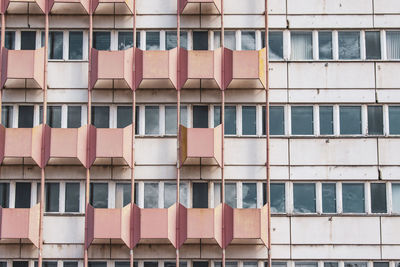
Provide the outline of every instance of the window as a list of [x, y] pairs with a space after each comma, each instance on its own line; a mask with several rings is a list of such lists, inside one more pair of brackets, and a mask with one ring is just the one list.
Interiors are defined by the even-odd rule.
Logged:
[[[131, 31], [121, 31], [119, 32], [118, 33], [118, 50], [125, 50], [133, 47], [133, 32]], [[139, 47], [140, 45], [140, 32], [136, 32], [136, 47]]]
[[372, 213], [385, 213], [387, 212], [386, 191], [386, 184], [382, 183], [371, 183], [371, 209]]
[[254, 106], [242, 106], [242, 134], [245, 135], [256, 135], [256, 107]]
[[13, 267], [28, 267], [29, 263], [28, 261], [13, 261]]
[[[176, 262], [164, 262], [164, 267], [176, 267]], [[179, 264], [180, 267], [187, 267], [187, 262], [185, 261], [180, 261]]]
[[[229, 49], [234, 50], [236, 50], [236, 35], [235, 31], [224, 31], [224, 46]], [[214, 49], [221, 47], [221, 32], [219, 31], [214, 31]]]
[[[57, 262], [53, 261], [49, 262], [51, 261], [43, 261], [42, 263], [42, 267], [57, 267]], [[36, 260], [34, 263], [34, 267], [38, 267], [38, 263]]]
[[88, 264], [89, 267], [107, 267], [107, 262], [91, 261], [89, 261]]
[[383, 113], [382, 106], [368, 106], [368, 134], [373, 135], [382, 135], [383, 133]]
[[242, 50], [256, 50], [255, 33], [255, 31], [242, 31], [241, 34], [241, 40]]
[[320, 134], [323, 135], [332, 135], [333, 133], [333, 107], [331, 106], [320, 106], [319, 109], [320, 129]]
[[367, 263], [368, 262], [345, 262], [344, 265], [344, 267], [366, 267], [368, 266]]
[[336, 184], [334, 183], [323, 183], [322, 186], [322, 212], [325, 213], [336, 213]]
[[[270, 135], [284, 135], [284, 107], [282, 106], [270, 106], [269, 111], [269, 131]], [[262, 129], [262, 134], [265, 135], [266, 133], [266, 129], [265, 112], [266, 110], [264, 106], [262, 111], [263, 113], [262, 122], [263, 120]]]
[[95, 208], [108, 208], [108, 184], [106, 183], [91, 183], [90, 186], [90, 204]]
[[[176, 183], [170, 182], [164, 184], [164, 208], [168, 208], [174, 204], [176, 203]], [[180, 192], [180, 202], [183, 206], [188, 207], [188, 187], [186, 183], [180, 183], [179, 194]]]
[[1, 123], [4, 127], [9, 128], [13, 127], [12, 126], [13, 116], [13, 106], [2, 106], [2, 119]]
[[389, 262], [374, 262], [373, 265], [373, 267], [389, 267]]
[[70, 31], [69, 34], [69, 59], [72, 60], [79, 60], [83, 59], [83, 32], [81, 31]]
[[144, 186], [144, 208], [158, 208], [159, 185], [158, 183], [145, 183]]
[[[48, 52], [48, 58], [51, 59], [63, 59], [63, 32], [57, 31], [50, 31], [49, 34], [48, 38], [49, 43]], [[44, 40], [45, 34], [46, 33], [42, 32], [42, 46], [44, 46]]]
[[339, 59], [360, 59], [360, 32], [356, 31], [347, 31], [338, 33], [339, 47]]
[[[118, 106], [117, 109], [117, 128], [123, 128], [129, 126], [131, 123], [132, 125], [132, 107], [130, 106]], [[139, 106], [136, 106], [135, 119], [136, 128], [135, 129], [135, 134], [138, 134], [139, 132], [139, 110], [140, 110]]]
[[400, 134], [400, 106], [389, 106], [389, 133], [392, 134]]
[[70, 128], [77, 128], [81, 127], [81, 106], [68, 106], [67, 115], [68, 116], [67, 123], [67, 127]]
[[[116, 208], [122, 208], [131, 203], [131, 184], [129, 183], [117, 183], [116, 185], [116, 189], [115, 204]], [[138, 194], [139, 191], [137, 183], [135, 183], [135, 188], [134, 203], [137, 204]]]
[[[168, 134], [176, 134], [177, 132], [177, 110], [176, 106], [166, 106], [165, 109], [165, 133]], [[180, 114], [180, 124], [186, 126], [187, 126], [187, 108], [186, 106], [182, 107], [181, 105]]]
[[7, 208], [9, 207], [9, 192], [10, 188], [9, 187], [9, 183], [0, 183], [0, 207]]
[[[235, 135], [236, 133], [236, 107], [234, 106], [225, 106], [225, 110], [224, 129], [224, 134], [229, 135]], [[215, 127], [221, 124], [221, 107], [219, 106], [214, 106], [214, 127]]]
[[381, 51], [380, 36], [380, 32], [378, 31], [366, 31], [365, 33], [366, 53], [366, 59], [381, 59]]
[[193, 183], [193, 196], [192, 202], [193, 208], [208, 208], [208, 184], [206, 183]]
[[393, 213], [400, 213], [400, 183], [393, 183], [392, 186], [392, 209]]
[[364, 184], [358, 183], [343, 183], [342, 186], [342, 195], [343, 213], [364, 213], [365, 211], [364, 196]]
[[246, 267], [257, 267], [258, 265], [258, 263], [256, 262], [243, 262], [243, 266]]
[[[270, 191], [271, 197], [270, 195], [271, 207], [271, 212], [274, 213], [284, 213], [285, 211], [285, 184], [283, 183], [271, 183], [270, 186]], [[263, 187], [263, 205], [267, 204], [267, 196], [266, 185], [264, 182]]]
[[65, 212], [79, 212], [80, 194], [80, 184], [78, 183], [71, 183], [67, 182], [65, 186]]
[[[281, 31], [272, 31], [274, 32], [269, 32], [269, 37], [268, 35], [269, 41], [269, 59], [272, 60], [279, 60], [283, 59], [283, 32]], [[265, 31], [261, 32], [262, 43], [262, 47], [265, 47]]]
[[7, 262], [4, 262], [0, 261], [0, 267], [7, 267]]
[[[225, 264], [226, 267], [237, 267], [238, 265], [238, 263], [236, 262], [232, 262], [226, 261]], [[222, 262], [218, 261], [214, 262], [214, 267], [222, 267]], [[246, 265], [250, 267], [251, 266], [253, 265]]]
[[92, 112], [91, 110], [92, 116], [92, 125], [93, 125], [97, 128], [109, 128], [109, 117], [110, 113], [109, 108], [108, 106], [92, 106]]
[[[48, 212], [58, 212], [59, 210], [59, 183], [45, 183], [45, 211]], [[41, 184], [38, 184], [38, 189], [40, 185]]]
[[[237, 192], [236, 183], [225, 183], [225, 203], [232, 207], [233, 208], [237, 208]], [[217, 207], [221, 202], [221, 183], [214, 183], [214, 206]]]
[[[130, 262], [128, 261], [116, 261], [115, 263], [115, 267], [130, 267]], [[138, 267], [138, 263], [139, 262], [135, 261], [134, 260], [133, 267]], [[164, 267], [166, 267], [165, 265]]]
[[311, 106], [292, 106], [291, 109], [292, 135], [311, 135], [314, 133], [313, 116], [313, 107]]
[[[166, 45], [165, 43], [166, 50], [169, 50], [174, 48], [177, 47], [177, 32], [175, 31], [167, 31], [166, 34], [166, 41], [165, 39]], [[188, 44], [187, 36], [187, 32], [183, 31], [181, 31], [180, 34], [180, 47], [187, 49], [187, 42]]]
[[6, 31], [5, 34], [5, 47], [10, 50], [14, 50], [15, 48], [15, 31]]
[[31, 198], [31, 183], [22, 182], [18, 182], [16, 183], [15, 200], [15, 208], [30, 208]]
[[318, 32], [319, 55], [319, 59], [322, 60], [328, 60], [333, 59], [332, 48], [332, 33], [331, 31], [327, 32], [325, 31], [321, 31], [323, 32]]
[[111, 48], [111, 33], [109, 32], [93, 32], [93, 48], [97, 49], [98, 50], [110, 50]]
[[[287, 263], [285, 262], [272, 262], [272, 267], [287, 267]], [[268, 262], [265, 262], [264, 265], [264, 267], [268, 267]]]
[[315, 213], [316, 211], [316, 199], [315, 184], [311, 183], [294, 183], [293, 186], [294, 208], [294, 212], [299, 213]]
[[18, 119], [18, 128], [32, 128], [33, 126], [34, 107], [32, 106], [19, 106]]
[[255, 183], [243, 183], [242, 186], [242, 204], [243, 208], [257, 208], [257, 184]]
[[193, 261], [193, 267], [209, 267], [209, 265], [207, 261]]
[[78, 267], [78, 262], [76, 261], [63, 261], [63, 267]]
[[[50, 127], [55, 128], [61, 128], [61, 106], [47, 106], [47, 123]], [[43, 123], [43, 106], [40, 106], [39, 122], [40, 124]]]
[[295, 267], [316, 267], [318, 266], [317, 262], [296, 262], [295, 265]]
[[159, 107], [157, 106], [146, 106], [145, 109], [145, 134], [152, 134], [154, 135], [159, 134]]
[[361, 107], [359, 106], [340, 106], [340, 134], [348, 135], [349, 134], [361, 134]]
[[324, 267], [338, 267], [338, 262], [324, 262]]
[[146, 32], [146, 50], [160, 50], [160, 32]]
[[291, 32], [291, 58], [294, 60], [309, 60], [313, 59], [313, 55], [312, 36], [312, 32]]
[[386, 34], [386, 38], [387, 54], [387, 58], [390, 59], [400, 59], [400, 31], [387, 31]]
[[208, 106], [193, 106], [193, 128], [208, 128]]
[[144, 267], [158, 267], [158, 262], [144, 262], [143, 265], [144, 263]]
[[193, 31], [193, 50], [208, 50], [208, 32], [204, 31]]
[[34, 31], [21, 31], [21, 50], [35, 50], [36, 46], [36, 32]]

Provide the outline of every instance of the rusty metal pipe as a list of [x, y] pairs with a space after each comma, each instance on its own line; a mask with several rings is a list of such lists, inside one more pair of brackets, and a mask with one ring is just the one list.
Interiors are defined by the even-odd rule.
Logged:
[[177, 153], [176, 176], [176, 233], [176, 267], [180, 267], [180, 253], [179, 249], [180, 231], [180, 211], [179, 207], [180, 203], [180, 135], [181, 137], [180, 126], [181, 95], [180, 89], [181, 91], [180, 84], [180, 0], [177, 0], [177, 79], [176, 83], [177, 87], [177, 109], [176, 107], [177, 113]]

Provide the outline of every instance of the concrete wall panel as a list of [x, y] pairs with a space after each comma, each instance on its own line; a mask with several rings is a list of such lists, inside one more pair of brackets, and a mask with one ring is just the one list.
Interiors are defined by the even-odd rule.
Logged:
[[378, 167], [372, 166], [361, 166], [363, 167], [355, 166], [297, 166], [291, 166], [290, 171], [290, 179], [297, 180], [347, 180], [373, 180], [378, 178]]
[[332, 245], [316, 246], [300, 246], [296, 245], [292, 247], [292, 258], [299, 259], [314, 259], [317, 257], [322, 260], [326, 259], [327, 260], [331, 259], [334, 260], [340, 259], [341, 260], [379, 260], [380, 258], [380, 246], [360, 246], [338, 245], [330, 246]]
[[288, 14], [372, 14], [372, 2], [369, 0], [331, 0], [327, 1], [313, 0], [306, 0], [301, 2], [294, 0], [288, 0], [287, 3]]
[[288, 91], [290, 103], [376, 103], [375, 93], [375, 89], [358, 89], [360, 90], [344, 89], [337, 90], [331, 89], [323, 89], [309, 90], [297, 89]]
[[[70, 217], [66, 216], [44, 216], [43, 226], [44, 231], [43, 234], [44, 243], [49, 244], [83, 244], [84, 240], [85, 217], [81, 216], [77, 217], [77, 216]], [[62, 231], [59, 230], [62, 229]]]

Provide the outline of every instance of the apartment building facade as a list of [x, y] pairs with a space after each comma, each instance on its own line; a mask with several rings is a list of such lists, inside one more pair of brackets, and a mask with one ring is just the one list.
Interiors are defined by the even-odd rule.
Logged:
[[99, 0], [1, 0], [1, 35], [0, 218], [0, 267], [220, 267], [258, 267], [272, 265], [276, 267], [400, 267], [400, 87], [400, 2], [395, 0]]

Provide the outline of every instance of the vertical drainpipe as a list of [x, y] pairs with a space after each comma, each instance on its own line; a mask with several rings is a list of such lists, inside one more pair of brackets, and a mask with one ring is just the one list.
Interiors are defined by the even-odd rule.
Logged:
[[[5, 8], [5, 0], [1, 0], [1, 40], [0, 57], [1, 62], [2, 60], [2, 53], [5, 46]], [[3, 88], [1, 86], [0, 91], [0, 114], [2, 114], [2, 90]], [[2, 73], [2, 69], [1, 69], [3, 64], [0, 64], [0, 73]], [[1, 76], [0, 78], [1, 80]]]
[[225, 267], [226, 250], [225, 247], [226, 234], [225, 233], [225, 188], [224, 165], [224, 129], [225, 107], [225, 91], [226, 87], [225, 82], [225, 58], [224, 60], [225, 52], [224, 54], [225, 49], [224, 42], [224, 0], [221, 0], [221, 41], [220, 39], [221, 47], [221, 76], [221, 123], [222, 127], [221, 132], [221, 180], [222, 178], [221, 187], [222, 219], [222, 246], [223, 244], [222, 253], [222, 267]]
[[180, 111], [181, 99], [180, 69], [180, 4], [180, 0], [177, 0], [177, 77], [176, 85], [177, 95], [177, 153], [177, 160], [176, 171], [177, 175], [176, 182], [176, 238], [175, 242], [176, 246], [176, 267], [179, 267], [180, 252], [179, 249], [180, 241], [179, 243], [180, 237], [180, 193], [179, 195], [180, 189], [180, 169], [181, 165], [180, 158], [180, 138], [181, 134], [180, 129]]

